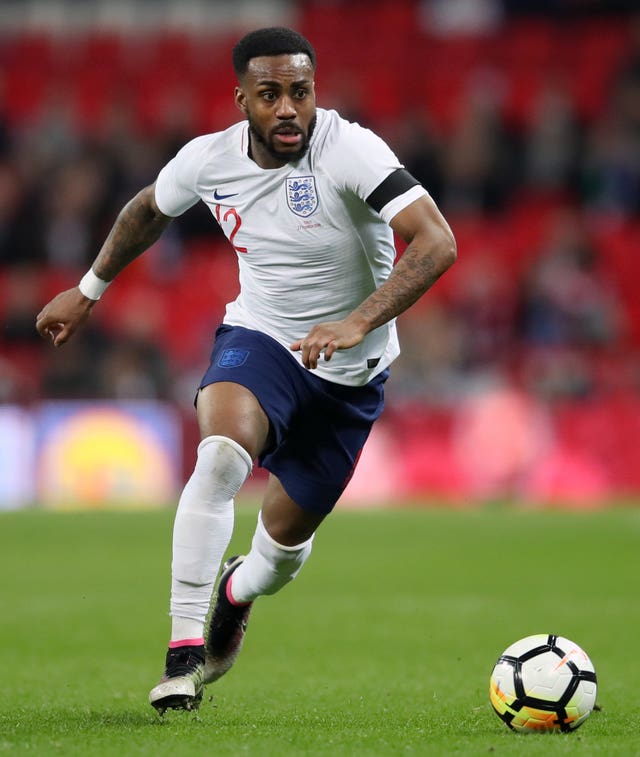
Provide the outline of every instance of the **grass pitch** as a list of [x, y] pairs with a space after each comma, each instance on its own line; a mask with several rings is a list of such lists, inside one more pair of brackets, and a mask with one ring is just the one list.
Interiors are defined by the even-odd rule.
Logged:
[[[160, 676], [169, 628], [167, 613], [172, 512], [57, 514], [29, 512], [0, 515], [0, 565], [3, 587], [0, 596], [0, 755], [250, 755], [260, 757], [291, 755], [559, 755], [640, 755], [639, 652], [640, 509], [621, 509], [585, 514], [494, 509], [481, 511], [397, 510], [334, 513], [319, 530], [312, 557], [297, 580], [275, 597], [260, 599], [254, 607], [245, 648], [232, 672], [208, 690], [199, 714], [168, 712], [161, 720], [147, 703], [147, 693]], [[580, 730], [570, 735], [518, 735], [510, 732], [493, 713], [488, 702], [488, 676], [498, 655], [515, 639], [543, 631], [569, 636], [589, 653], [598, 672], [600, 713], [595, 711]], [[231, 551], [246, 551], [255, 520], [255, 508], [240, 509]]]

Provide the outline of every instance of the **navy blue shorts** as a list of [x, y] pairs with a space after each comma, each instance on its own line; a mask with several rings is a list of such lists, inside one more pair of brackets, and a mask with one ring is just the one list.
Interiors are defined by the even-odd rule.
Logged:
[[373, 423], [382, 412], [384, 403], [384, 385], [390, 370], [384, 370], [364, 387], [345, 386], [324, 380], [302, 366], [283, 346], [267, 335], [241, 327], [222, 325], [217, 329], [209, 367], [200, 385], [200, 389], [214, 382], [233, 382], [244, 386], [255, 395], [270, 421], [273, 443], [258, 459], [259, 464], [278, 477], [289, 496], [303, 509], [323, 514], [330, 512], [350, 480]]

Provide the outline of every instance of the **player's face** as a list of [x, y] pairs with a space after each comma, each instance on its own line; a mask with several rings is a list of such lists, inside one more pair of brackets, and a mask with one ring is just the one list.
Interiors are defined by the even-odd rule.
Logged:
[[249, 120], [251, 154], [256, 163], [263, 168], [276, 168], [298, 160], [306, 153], [316, 120], [315, 94], [313, 77], [314, 71], [308, 56], [304, 54], [256, 57], [250, 60], [247, 70], [235, 92], [236, 104]]

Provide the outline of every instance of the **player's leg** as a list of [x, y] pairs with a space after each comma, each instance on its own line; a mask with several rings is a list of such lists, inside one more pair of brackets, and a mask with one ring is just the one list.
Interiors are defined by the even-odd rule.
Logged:
[[[271, 474], [249, 554], [244, 558], [232, 558], [225, 564], [216, 593], [212, 616], [207, 625], [205, 679], [207, 683], [216, 680], [231, 667], [241, 647], [252, 603], [259, 596], [275, 593], [295, 577], [310, 554], [314, 532], [340, 497], [352, 474], [371, 427], [382, 409], [384, 375], [362, 388], [332, 386], [303, 371], [293, 376], [294, 390], [311, 398], [280, 434], [276, 423], [276, 437], [280, 442], [261, 455], [260, 462]], [[279, 418], [276, 410], [271, 418]]]
[[204, 626], [216, 575], [232, 534], [234, 518], [234, 498], [251, 470], [253, 459], [265, 445], [269, 432], [269, 422], [260, 405], [252, 393], [241, 385], [229, 382], [218, 382], [204, 387], [199, 393], [197, 405], [201, 438], [195, 468], [180, 498], [174, 525], [171, 600], [172, 631], [163, 680], [151, 692], [150, 701], [159, 711], [169, 707], [191, 709], [198, 706], [202, 693], [202, 678], [204, 662]]
[[251, 550], [239, 568], [235, 572], [227, 588], [229, 600], [244, 603], [252, 601], [259, 596], [274, 594], [296, 577], [310, 553], [315, 532], [327, 513], [321, 513], [305, 510], [298, 506], [287, 493], [279, 479], [271, 473], [252, 542]]
[[291, 499], [277, 477], [271, 474], [249, 554], [245, 557], [232, 557], [225, 564], [216, 593], [216, 600], [207, 627], [205, 683], [214, 682], [231, 668], [241, 649], [253, 600], [260, 596], [276, 593], [297, 575], [311, 552], [314, 533], [326, 515], [304, 510]]
[[312, 511], [301, 507], [288, 495], [278, 477], [271, 473], [267, 486], [261, 511], [263, 524], [270, 537], [283, 546], [292, 547], [310, 539], [332, 508], [332, 504], [321, 512]]
[[171, 608], [173, 641], [201, 636], [205, 617], [209, 606], [213, 582], [232, 534], [234, 518], [234, 498], [250, 472], [253, 458], [257, 456], [268, 438], [269, 424], [267, 417], [252, 393], [241, 385], [228, 382], [209, 384], [200, 391], [197, 404], [198, 421], [202, 440], [199, 446], [196, 466], [180, 500], [174, 525]]

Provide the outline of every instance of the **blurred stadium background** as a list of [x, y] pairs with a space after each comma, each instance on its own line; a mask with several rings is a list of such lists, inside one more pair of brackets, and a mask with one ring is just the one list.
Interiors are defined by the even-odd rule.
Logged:
[[204, 207], [196, 207], [173, 224], [156, 247], [122, 274], [96, 309], [90, 327], [59, 351], [38, 339], [34, 315], [55, 292], [77, 283], [94, 257], [120, 207], [191, 137], [236, 122], [230, 50], [241, 33], [263, 25], [291, 25], [310, 37], [318, 52], [317, 102], [378, 131], [431, 192], [452, 225], [459, 244], [459, 262], [429, 294], [399, 321], [403, 351], [388, 383], [387, 407], [344, 499], [345, 506], [428, 500], [460, 505], [506, 500], [525, 506], [548, 504], [582, 508], [634, 501], [640, 492], [640, 133], [640, 7], [637, 0], [258, 0], [126, 2], [122, 0], [3, 0], [0, 11], [0, 510], [29, 506], [155, 506], [172, 502], [193, 462], [197, 432], [192, 404], [195, 387], [207, 363], [212, 334], [236, 288], [235, 255]]

